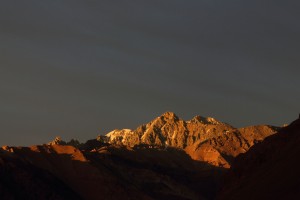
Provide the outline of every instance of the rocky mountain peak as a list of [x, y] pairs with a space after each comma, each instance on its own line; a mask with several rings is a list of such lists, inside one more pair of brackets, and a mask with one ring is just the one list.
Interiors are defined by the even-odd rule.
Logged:
[[66, 142], [62, 140], [60, 136], [56, 136], [58, 137], [54, 137], [56, 138], [52, 141], [47, 144], [49, 145], [65, 145], [66, 143]]
[[[260, 126], [251, 128], [237, 129], [225, 123], [219, 121], [211, 117], [195, 116], [191, 121], [185, 121], [181, 119], [172, 112], [166, 112], [152, 121], [139, 127], [135, 130], [125, 129], [112, 131], [106, 135], [107, 141], [111, 144], [122, 145], [131, 147], [147, 145], [153, 147], [162, 149], [170, 147], [185, 150], [194, 159], [204, 161], [217, 166], [229, 167], [233, 157], [248, 150], [254, 144], [261, 141], [266, 137], [274, 133], [275, 131], [274, 127]], [[213, 152], [211, 156], [207, 156], [209, 152]]]
[[207, 119], [201, 116], [198, 115], [194, 117], [189, 121], [194, 122], [201, 122], [201, 123], [205, 121]]
[[189, 121], [190, 122], [195, 123], [210, 124], [214, 125], [221, 124], [225, 124], [219, 121], [214, 118], [210, 117], [203, 117], [198, 115], [196, 116]]
[[173, 121], [178, 120], [179, 120], [179, 117], [173, 112], [164, 112], [166, 113], [162, 114], [160, 118], [162, 118], [167, 121], [170, 120], [175, 120]]

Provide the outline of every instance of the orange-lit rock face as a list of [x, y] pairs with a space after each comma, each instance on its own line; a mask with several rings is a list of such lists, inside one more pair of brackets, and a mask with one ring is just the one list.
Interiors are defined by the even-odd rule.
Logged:
[[84, 162], [87, 162], [87, 160], [83, 154], [80, 150], [72, 146], [53, 145], [51, 147], [54, 152], [58, 154], [61, 154], [70, 155], [72, 160]]
[[239, 130], [242, 135], [248, 142], [250, 146], [252, 146], [257, 143], [262, 141], [267, 137], [273, 134], [274, 132], [279, 130], [279, 128], [277, 127], [264, 125], [261, 125], [257, 126], [253, 126], [242, 128], [239, 129]]
[[227, 124], [210, 117], [206, 118], [198, 116], [189, 121], [184, 121], [171, 112], [167, 112], [147, 124], [141, 126], [135, 130], [123, 129], [125, 130], [116, 130], [111, 132], [106, 135], [109, 143], [114, 144], [132, 147], [140, 145], [147, 145], [151, 147], [162, 148], [173, 147], [185, 150], [193, 159], [207, 162], [216, 166], [229, 168], [233, 158], [240, 154], [245, 152], [254, 144], [261, 141], [266, 137], [276, 132], [276, 127], [266, 126], [256, 126], [239, 129], [237, 129]]
[[201, 146], [201, 148], [196, 149], [193, 147], [187, 147], [185, 150], [191, 157], [194, 160], [202, 161], [218, 167], [229, 168], [230, 166], [230, 165], [216, 149], [210, 145], [205, 144]]

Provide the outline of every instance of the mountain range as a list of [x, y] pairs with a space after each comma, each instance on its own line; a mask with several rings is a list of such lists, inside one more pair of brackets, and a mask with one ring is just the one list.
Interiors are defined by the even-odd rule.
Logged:
[[[289, 179], [292, 174], [300, 176], [295, 166], [290, 168], [296, 171], [275, 175], [281, 171], [288, 172], [288, 165], [296, 166], [298, 149], [297, 144], [299, 137], [299, 120], [286, 127], [278, 127], [267, 125], [260, 125], [241, 128], [237, 128], [213, 118], [197, 116], [188, 121], [184, 121], [171, 112], [167, 112], [148, 123], [140, 126], [133, 130], [128, 129], [114, 130], [105, 135], [101, 135], [84, 143], [73, 140], [66, 142], [57, 137], [54, 141], [45, 144], [28, 147], [17, 147], [3, 146], [0, 151], [0, 197], [4, 199], [175, 199], [259, 199], [260, 192], [265, 191], [265, 195], [262, 199], [268, 199], [266, 195], [282, 185], [273, 183], [279, 176], [282, 183], [284, 190], [280, 195], [289, 192]], [[299, 188], [298, 179], [294, 179], [292, 189]], [[252, 196], [248, 195], [253, 188], [257, 188]], [[260, 177], [267, 172], [264, 181], [260, 181]], [[264, 191], [265, 183], [269, 186]]]
[[210, 117], [205, 118], [200, 116], [195, 117], [189, 121], [185, 121], [181, 119], [172, 112], [167, 112], [148, 123], [139, 127], [135, 130], [124, 129], [122, 130], [115, 130], [107, 134], [103, 137], [100, 136], [99, 139], [114, 145], [121, 145], [129, 147], [136, 147], [146, 145], [151, 148], [166, 148], [170, 147], [184, 150], [194, 160], [203, 161], [218, 167], [222, 167], [229, 168], [234, 157], [245, 152], [256, 143], [273, 134], [278, 130], [278, 127], [265, 125], [253, 126], [239, 129]]

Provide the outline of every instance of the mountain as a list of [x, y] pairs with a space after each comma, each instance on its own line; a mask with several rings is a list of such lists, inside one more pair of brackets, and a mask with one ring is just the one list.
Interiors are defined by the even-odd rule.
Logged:
[[250, 147], [276, 132], [279, 128], [265, 125], [255, 126], [237, 129], [230, 125], [219, 121], [213, 118], [197, 116], [187, 122], [181, 119], [172, 112], [167, 112], [152, 121], [139, 127], [135, 130], [126, 129], [120, 130], [114, 130], [101, 139], [111, 144], [128, 146], [132, 147], [142, 145], [147, 145], [152, 148], [165, 148], [172, 147], [182, 149], [187, 153], [195, 160], [207, 162], [215, 166], [229, 168], [234, 157], [247, 151]]
[[140, 126], [134, 130], [127, 129], [111, 131], [104, 136], [99, 136], [84, 143], [73, 140], [66, 142], [59, 137], [46, 144], [27, 147], [11, 147], [5, 146], [0, 149], [0, 171], [2, 179], [0, 181], [0, 197], [11, 199], [23, 199], [27, 197], [31, 199], [85, 199], [89, 200], [104, 199], [114, 200], [121, 199], [166, 199], [183, 200], [214, 199], [219, 189], [222, 178], [237, 156], [248, 151], [251, 146], [260, 145], [265, 138], [274, 134], [278, 128], [266, 125], [254, 126], [239, 129], [210, 117], [197, 116], [188, 121], [184, 121], [171, 112], [167, 112], [148, 123]]
[[246, 153], [238, 156], [228, 174], [223, 187], [218, 197], [219, 200], [232, 199], [282, 199], [299, 199], [300, 193], [300, 173], [299, 169], [300, 141], [300, 118], [288, 126], [281, 129], [278, 133], [267, 138], [261, 143], [256, 145]]

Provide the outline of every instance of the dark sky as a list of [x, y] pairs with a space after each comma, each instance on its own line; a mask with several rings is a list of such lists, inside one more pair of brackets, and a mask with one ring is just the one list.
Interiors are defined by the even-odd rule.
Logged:
[[0, 145], [26, 145], [44, 143], [59, 135], [66, 140], [74, 138], [84, 141], [117, 128], [135, 128], [139, 125], [147, 122], [166, 111], [173, 111], [187, 121], [195, 115], [210, 116], [229, 123], [237, 127], [259, 124], [281, 125], [295, 119], [300, 111], [300, 75], [300, 1], [294, 0], [165, 0], [122, 0], [1, 0], [0, 7]]

